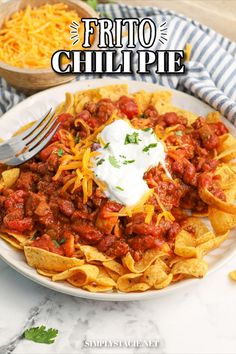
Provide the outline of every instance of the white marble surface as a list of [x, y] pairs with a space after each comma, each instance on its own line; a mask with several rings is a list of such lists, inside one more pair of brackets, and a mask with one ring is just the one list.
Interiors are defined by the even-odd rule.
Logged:
[[[141, 354], [162, 353], [175, 354], [216, 353], [236, 353], [236, 285], [228, 277], [228, 272], [236, 267], [236, 256], [228, 264], [213, 274], [189, 287], [179, 289], [177, 293], [156, 299], [139, 302], [99, 302], [71, 297], [54, 292], [40, 286], [25, 278], [0, 261], [0, 354], [29, 354], [58, 353], [62, 354], [125, 353], [137, 353]], [[22, 339], [22, 334], [27, 327], [43, 325], [59, 329], [59, 335], [53, 345], [38, 344]], [[86, 348], [85, 340], [89, 341], [96, 340], [146, 341], [151, 340], [159, 342], [158, 348], [112, 348]]]

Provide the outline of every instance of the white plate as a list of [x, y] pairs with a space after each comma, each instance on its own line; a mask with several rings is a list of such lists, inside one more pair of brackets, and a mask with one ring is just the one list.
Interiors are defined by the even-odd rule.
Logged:
[[[56, 107], [64, 98], [65, 92], [75, 92], [81, 90], [103, 86], [110, 84], [117, 84], [122, 81], [115, 79], [99, 79], [80, 82], [75, 82], [47, 90], [34, 95], [28, 98], [13, 108], [0, 118], [0, 137], [4, 139], [8, 138], [19, 128], [27, 123], [40, 117], [51, 108]], [[36, 282], [53, 290], [74, 296], [98, 300], [117, 301], [122, 301], [139, 300], [162, 296], [176, 291], [180, 288], [197, 282], [201, 280], [187, 280], [177, 283], [159, 291], [155, 290], [139, 293], [90, 293], [81, 289], [73, 287], [64, 282], [53, 282], [48, 278], [41, 276], [33, 269], [27, 265], [23, 254], [15, 250], [4, 241], [0, 239], [0, 257], [13, 268], [25, 276]], [[209, 274], [216, 270], [229, 260], [236, 252], [236, 243], [233, 239], [233, 232], [231, 232], [230, 238], [226, 241], [217, 249], [212, 252], [205, 258], [209, 265]], [[175, 105], [201, 115], [205, 114], [212, 110], [210, 107], [193, 97], [175, 90], [171, 90], [173, 93], [173, 100]], [[143, 89], [151, 92], [164, 88], [155, 84], [133, 81], [123, 81], [123, 83], [128, 83], [130, 92], [134, 92]], [[234, 127], [224, 120], [233, 133], [236, 134]]]

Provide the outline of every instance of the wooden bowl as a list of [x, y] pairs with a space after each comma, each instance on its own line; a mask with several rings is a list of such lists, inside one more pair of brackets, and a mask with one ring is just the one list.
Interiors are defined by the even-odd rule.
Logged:
[[[71, 81], [75, 79], [75, 75], [60, 75], [56, 73], [50, 68], [41, 69], [19, 68], [0, 61], [0, 77], [2, 77], [11, 85], [22, 92], [28, 95], [33, 94], [33, 93]], [[0, 5], [0, 29], [3, 24], [13, 13], [25, 8], [28, 4], [34, 7], [38, 7], [47, 3], [53, 4], [56, 3], [66, 3], [70, 9], [77, 11], [81, 18], [99, 18], [98, 14], [89, 6], [85, 3], [78, 0], [12, 0]], [[96, 30], [93, 46], [89, 49], [93, 50], [97, 47], [98, 39], [98, 32]], [[57, 49], [63, 49], [62, 47]]]

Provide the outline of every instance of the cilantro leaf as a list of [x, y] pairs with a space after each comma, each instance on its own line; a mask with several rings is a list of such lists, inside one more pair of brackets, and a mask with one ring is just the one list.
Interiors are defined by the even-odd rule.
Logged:
[[157, 143], [154, 143], [150, 144], [148, 146], [144, 147], [143, 151], [146, 152], [147, 152], [151, 149], [149, 148], [155, 148], [157, 145]]
[[41, 326], [39, 327], [35, 327], [28, 329], [24, 332], [24, 337], [25, 339], [33, 341], [37, 343], [41, 343], [50, 344], [54, 343], [55, 339], [58, 334], [58, 330], [57, 329], [49, 328], [47, 331], [45, 326]]
[[116, 186], [116, 190], [117, 189], [121, 191], [125, 191], [124, 190], [122, 187], [118, 186]]
[[110, 142], [109, 142], [105, 144], [104, 149], [107, 149], [110, 144]]
[[175, 132], [175, 135], [178, 136], [182, 136], [183, 134], [184, 133], [180, 130], [179, 130]]
[[129, 164], [133, 163], [136, 161], [134, 160], [127, 160], [122, 163], [126, 165]]
[[62, 157], [64, 153], [64, 150], [61, 148], [60, 148], [57, 153], [59, 157]]
[[120, 168], [120, 166], [116, 158], [114, 157], [116, 156], [109, 156], [109, 161], [112, 166], [116, 168]]
[[146, 118], [144, 113], [143, 113], [139, 115], [139, 118]]
[[64, 244], [66, 241], [65, 237], [64, 239], [63, 237], [59, 242], [60, 245]]
[[78, 144], [80, 141], [80, 136], [76, 136], [75, 139], [75, 144]]
[[100, 159], [99, 160], [96, 165], [98, 166], [102, 164], [102, 163], [106, 160], [102, 158]]
[[147, 127], [148, 128], [143, 128], [142, 131], [147, 132], [153, 130], [151, 128]]
[[56, 240], [52, 240], [56, 247], [60, 247], [60, 245]]
[[136, 144], [140, 143], [138, 142], [142, 140], [139, 139], [139, 134], [137, 132], [133, 132], [135, 133], [129, 134], [126, 135], [124, 144], [126, 145], [129, 144]]

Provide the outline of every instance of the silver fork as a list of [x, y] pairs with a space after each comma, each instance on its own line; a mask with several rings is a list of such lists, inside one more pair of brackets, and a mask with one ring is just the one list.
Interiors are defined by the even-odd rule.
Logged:
[[5, 164], [9, 166], [15, 166], [20, 165], [33, 157], [41, 151], [49, 142], [56, 132], [60, 124], [51, 112], [50, 108], [49, 112], [40, 119], [31, 127], [22, 133], [0, 144], [0, 162]]

